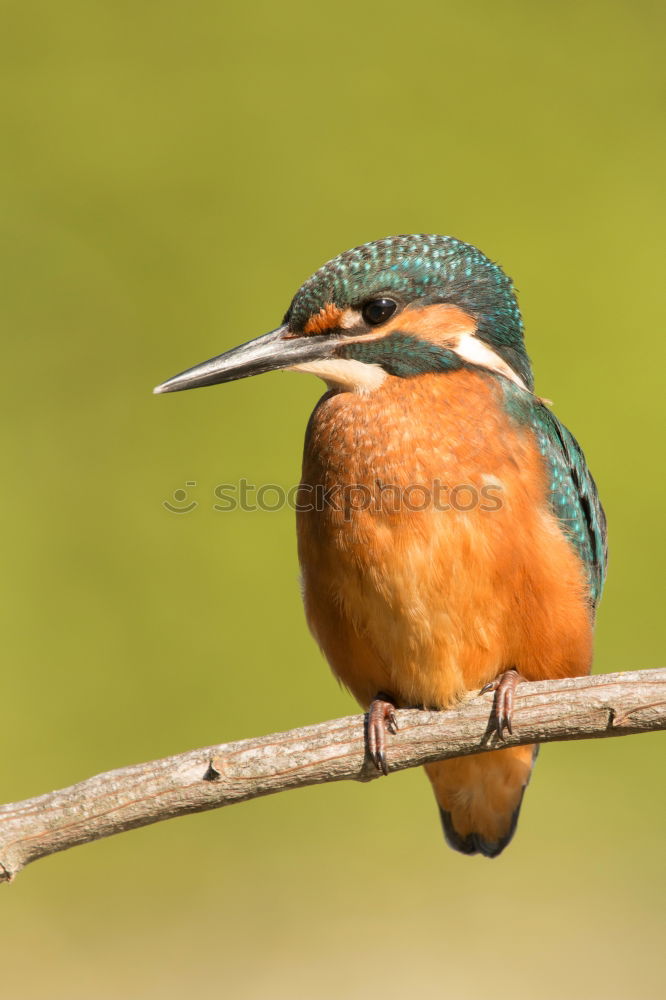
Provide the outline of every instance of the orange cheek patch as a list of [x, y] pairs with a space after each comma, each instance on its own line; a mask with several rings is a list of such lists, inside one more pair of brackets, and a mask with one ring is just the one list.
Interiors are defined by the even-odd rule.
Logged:
[[328, 303], [316, 314], [310, 317], [304, 328], [304, 334], [320, 334], [339, 326], [344, 311], [332, 303]]
[[411, 309], [407, 309], [400, 313], [388, 324], [382, 327], [382, 332], [387, 334], [396, 329], [417, 336], [432, 343], [445, 343], [464, 334], [473, 334], [476, 329], [476, 320], [463, 310], [454, 305], [442, 303]]

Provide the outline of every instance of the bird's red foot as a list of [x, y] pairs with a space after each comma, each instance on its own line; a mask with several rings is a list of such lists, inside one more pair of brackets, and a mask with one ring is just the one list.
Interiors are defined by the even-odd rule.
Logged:
[[370, 756], [377, 769], [388, 776], [388, 765], [386, 757], [386, 733], [396, 734], [398, 727], [395, 712], [395, 706], [389, 695], [383, 692], [379, 692], [370, 704], [367, 715], [367, 732], [368, 748]]
[[494, 713], [495, 728], [500, 739], [502, 738], [504, 729], [513, 735], [513, 711], [515, 688], [525, 679], [516, 669], [510, 669], [500, 675], [481, 689], [481, 694], [491, 691], [495, 691]]

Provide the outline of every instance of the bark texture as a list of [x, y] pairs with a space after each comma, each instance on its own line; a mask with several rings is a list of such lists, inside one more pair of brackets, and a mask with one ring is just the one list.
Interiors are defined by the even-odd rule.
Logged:
[[[94, 776], [78, 784], [26, 800], [0, 806], [0, 881], [9, 881], [30, 862], [70, 847], [185, 814], [208, 810], [288, 789], [341, 780], [368, 781], [381, 776], [367, 756], [364, 716], [358, 715], [262, 737], [208, 747]], [[446, 712], [402, 710], [397, 713], [398, 733], [388, 737], [388, 770], [396, 771], [451, 757], [464, 756], [506, 746], [627, 735], [666, 729], [666, 668], [518, 685], [514, 710], [514, 734], [498, 740], [493, 727], [493, 694], [472, 696], [458, 708]]]

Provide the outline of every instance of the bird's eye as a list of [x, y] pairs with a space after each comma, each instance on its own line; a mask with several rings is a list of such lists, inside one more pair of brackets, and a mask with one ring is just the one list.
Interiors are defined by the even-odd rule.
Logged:
[[397, 311], [397, 304], [394, 300], [387, 298], [376, 298], [365, 303], [362, 309], [362, 316], [364, 320], [368, 325], [373, 326], [379, 325], [387, 321]]

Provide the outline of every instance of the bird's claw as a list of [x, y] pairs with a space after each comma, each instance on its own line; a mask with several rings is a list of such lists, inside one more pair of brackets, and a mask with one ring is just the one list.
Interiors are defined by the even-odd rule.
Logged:
[[506, 671], [484, 686], [481, 690], [481, 695], [490, 691], [495, 691], [495, 697], [493, 711], [495, 728], [499, 739], [503, 739], [504, 729], [513, 736], [513, 711], [515, 690], [519, 683], [525, 679], [514, 668]]
[[398, 732], [398, 727], [394, 704], [387, 695], [380, 692], [370, 704], [367, 715], [367, 734], [369, 754], [376, 768], [386, 776], [389, 772], [386, 755], [386, 732], [394, 735]]

